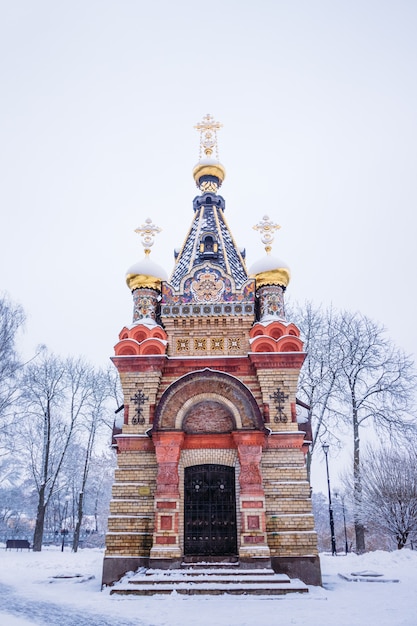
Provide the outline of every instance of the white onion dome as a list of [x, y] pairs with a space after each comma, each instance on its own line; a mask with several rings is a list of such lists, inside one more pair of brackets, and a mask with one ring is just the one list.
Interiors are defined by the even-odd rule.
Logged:
[[126, 282], [128, 286], [132, 291], [138, 288], [149, 288], [161, 291], [161, 285], [162, 281], [167, 281], [168, 277], [164, 269], [159, 265], [150, 259], [149, 254], [145, 254], [145, 257], [140, 261], [131, 266], [126, 273]]
[[257, 288], [258, 288], [268, 285], [279, 285], [286, 288], [289, 283], [291, 276], [289, 267], [284, 261], [270, 254], [266, 254], [265, 256], [255, 262], [249, 269], [249, 275], [251, 278], [255, 278]]

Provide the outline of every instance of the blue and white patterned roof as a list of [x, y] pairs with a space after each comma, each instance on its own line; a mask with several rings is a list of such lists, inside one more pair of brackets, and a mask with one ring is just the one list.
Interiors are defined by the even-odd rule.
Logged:
[[[175, 266], [169, 283], [174, 289], [178, 290], [182, 279], [195, 267], [208, 260], [213, 264], [222, 268], [225, 273], [233, 278], [237, 288], [240, 289], [248, 277], [243, 257], [235, 242], [226, 222], [224, 216], [225, 203], [223, 197], [213, 193], [206, 193], [195, 198], [193, 204], [195, 215], [184, 244], [177, 257]], [[207, 241], [214, 245], [214, 250], [208, 251]]]

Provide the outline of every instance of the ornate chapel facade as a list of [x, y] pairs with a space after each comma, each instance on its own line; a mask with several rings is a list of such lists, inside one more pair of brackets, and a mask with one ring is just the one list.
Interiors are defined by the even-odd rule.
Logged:
[[175, 255], [175, 264], [170, 279], [149, 255], [157, 229], [149, 218], [138, 230], [145, 248], [145, 257], [128, 270], [126, 280], [133, 297], [133, 322], [121, 330], [112, 360], [119, 373], [124, 395], [124, 415], [122, 431], [115, 435], [117, 457], [103, 567], [103, 584], [112, 584], [127, 572], [141, 567], [176, 568], [188, 563], [208, 562], [233, 563], [239, 568], [269, 567], [310, 584], [321, 584], [320, 565], [304, 456], [309, 443], [297, 422], [296, 390], [299, 372], [305, 357], [298, 327], [285, 317], [284, 294], [291, 276], [287, 265], [270, 253], [277, 225], [266, 216], [256, 225], [267, 253], [247, 270], [244, 251], [237, 247], [225, 218], [225, 199], [218, 193], [226, 174], [217, 156], [217, 132], [220, 126], [209, 114], [196, 127], [200, 133], [201, 157], [192, 174], [201, 193], [193, 200], [193, 218], [182, 248]]

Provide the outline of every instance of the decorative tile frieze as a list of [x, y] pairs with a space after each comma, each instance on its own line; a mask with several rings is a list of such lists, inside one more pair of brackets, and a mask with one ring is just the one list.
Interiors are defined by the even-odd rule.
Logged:
[[178, 338], [177, 341], [177, 351], [180, 352], [188, 352], [189, 350], [189, 339], [187, 338]]
[[206, 338], [194, 338], [194, 349], [197, 351], [206, 351], [207, 343], [207, 342]]
[[228, 303], [219, 303], [215, 304], [211, 303], [207, 303], [203, 305], [198, 304], [192, 306], [188, 305], [177, 305], [173, 306], [165, 305], [161, 306], [161, 313], [163, 317], [191, 317], [196, 315], [205, 317], [209, 316], [213, 317], [225, 315], [230, 316], [237, 315], [250, 316], [254, 316], [255, 309], [254, 304], [248, 303], [243, 305], [235, 302]]
[[211, 340], [211, 349], [214, 351], [223, 351], [224, 349], [224, 338], [222, 337], [212, 337]]

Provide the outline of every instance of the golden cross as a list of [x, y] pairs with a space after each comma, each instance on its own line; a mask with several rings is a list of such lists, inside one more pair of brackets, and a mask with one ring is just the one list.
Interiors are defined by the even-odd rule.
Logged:
[[268, 254], [271, 252], [272, 247], [271, 245], [274, 239], [274, 231], [279, 229], [280, 225], [277, 224], [270, 220], [269, 216], [264, 216], [262, 220], [252, 228], [256, 230], [260, 231], [262, 243], [265, 245], [265, 249]]
[[216, 151], [216, 158], [218, 159], [217, 131], [222, 128], [222, 124], [216, 121], [209, 113], [202, 118], [204, 119], [193, 127], [200, 132], [200, 157], [201, 159], [203, 149], [206, 156], [209, 157], [213, 154], [213, 147]]
[[150, 254], [150, 249], [154, 243], [155, 235], [161, 232], [161, 228], [153, 224], [151, 219], [147, 218], [144, 225], [143, 223], [140, 227], [136, 228], [134, 232], [138, 233], [142, 238], [142, 245], [144, 246], [146, 255]]

